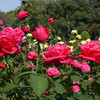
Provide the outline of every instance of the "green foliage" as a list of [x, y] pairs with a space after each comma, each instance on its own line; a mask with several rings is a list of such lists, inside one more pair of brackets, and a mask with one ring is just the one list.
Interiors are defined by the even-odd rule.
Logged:
[[90, 35], [87, 31], [83, 31], [82, 30], [81, 35], [82, 40], [90, 39]]
[[35, 76], [31, 74], [30, 77], [30, 85], [32, 88], [34, 92], [37, 96], [39, 96], [44, 92], [45, 92], [48, 87], [48, 80], [43, 76]]

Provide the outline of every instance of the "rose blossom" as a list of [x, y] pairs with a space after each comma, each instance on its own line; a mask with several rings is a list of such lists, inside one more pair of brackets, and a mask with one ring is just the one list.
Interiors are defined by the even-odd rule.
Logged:
[[19, 12], [17, 16], [18, 18], [19, 19], [23, 20], [25, 18], [30, 14], [26, 11], [24, 9], [23, 11]]
[[29, 32], [30, 28], [29, 28], [25, 26], [21, 28], [24, 32]]
[[32, 51], [29, 52], [27, 57], [29, 58], [27, 59], [33, 60], [31, 59], [36, 60], [37, 60], [37, 53], [36, 52], [32, 50]]
[[74, 59], [71, 63], [75, 68], [80, 68], [80, 65], [78, 61]]
[[3, 25], [3, 21], [1, 19], [0, 21], [0, 25]]
[[59, 65], [66, 64], [72, 61], [71, 59], [72, 55], [68, 55], [71, 53], [71, 49], [64, 44], [60, 45], [62, 44], [57, 44], [54, 46], [49, 46], [49, 48], [47, 49], [48, 50], [43, 52], [45, 57], [41, 59], [45, 62], [45, 66], [50, 65], [61, 66]]
[[32, 33], [33, 37], [38, 40], [38, 41], [43, 43], [46, 42], [49, 37], [50, 32], [49, 29], [41, 25], [40, 26], [35, 28]]
[[49, 18], [51, 19], [48, 19], [49, 24], [50, 23], [54, 23], [55, 20], [53, 18]]
[[71, 86], [71, 87], [73, 91], [74, 92], [79, 92], [80, 90], [79, 86], [77, 85], [73, 86]]
[[80, 64], [80, 69], [81, 67], [82, 71], [89, 72], [90, 70], [90, 66], [86, 63], [88, 62], [84, 62]]
[[7, 27], [1, 31], [0, 34], [0, 57], [2, 57], [5, 53], [9, 54], [13, 54], [17, 51], [19, 43], [24, 35], [23, 31], [21, 29], [17, 28], [13, 29], [11, 27]]
[[93, 79], [94, 78], [89, 78], [89, 81], [91, 81], [90, 85], [94, 82], [92, 81]]
[[50, 76], [54, 76], [55, 75], [60, 76], [61, 74], [62, 73], [58, 71], [57, 68], [50, 68], [48, 69], [47, 70], [47, 75]]
[[5, 64], [1, 63], [0, 64], [0, 68], [5, 68]]
[[29, 62], [29, 65], [27, 67], [35, 68], [35, 65], [31, 62]]
[[95, 63], [100, 63], [100, 41], [89, 41], [91, 42], [87, 42], [87, 43], [82, 45], [81, 47], [80, 45], [81, 54], [74, 58], [79, 58], [89, 60], [97, 62]]

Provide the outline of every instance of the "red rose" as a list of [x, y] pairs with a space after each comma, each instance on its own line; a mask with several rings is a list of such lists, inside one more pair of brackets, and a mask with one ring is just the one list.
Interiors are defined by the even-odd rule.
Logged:
[[24, 10], [20, 12], [19, 13], [17, 16], [19, 20], [20, 18], [22, 20], [28, 16], [30, 14], [26, 11]]
[[5, 64], [1, 63], [0, 64], [0, 68], [5, 68]]
[[21, 29], [17, 28], [13, 29], [11, 27], [7, 27], [1, 31], [0, 34], [0, 57], [2, 57], [5, 53], [10, 54], [14, 54], [17, 50], [18, 48], [17, 47], [19, 43], [24, 35], [24, 33]]
[[48, 19], [49, 24], [50, 23], [54, 23], [55, 20], [53, 18], [49, 18], [51, 19]]
[[45, 62], [45, 66], [53, 64], [56, 66], [60, 66], [62, 64], [66, 64], [72, 61], [71, 59], [72, 55], [68, 55], [71, 53], [71, 49], [64, 44], [60, 45], [62, 44], [57, 44], [54, 46], [49, 46], [49, 49], [46, 49], [48, 50], [43, 52], [45, 56], [46, 57], [41, 59]]
[[46, 42], [49, 37], [50, 32], [49, 29], [41, 25], [40, 26], [35, 28], [32, 33], [33, 37], [38, 40], [38, 41], [44, 43], [42, 42]]
[[25, 32], [29, 32], [30, 28], [29, 28], [25, 26], [21, 28], [23, 29], [22, 30]]
[[89, 60], [97, 62], [95, 63], [100, 63], [100, 41], [91, 41], [87, 43], [82, 45], [81, 47], [80, 45], [81, 54], [74, 58], [79, 58]]

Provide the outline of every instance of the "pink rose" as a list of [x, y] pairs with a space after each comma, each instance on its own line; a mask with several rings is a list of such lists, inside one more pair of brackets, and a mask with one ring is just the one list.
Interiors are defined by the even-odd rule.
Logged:
[[81, 54], [74, 58], [79, 58], [89, 60], [97, 62], [95, 63], [100, 63], [100, 41], [91, 41], [87, 43], [82, 45], [81, 47], [80, 45]]
[[45, 56], [45, 57], [41, 59], [45, 62], [45, 66], [50, 65], [61, 66], [59, 65], [66, 64], [72, 61], [71, 59], [72, 55], [68, 55], [71, 53], [71, 49], [64, 44], [60, 45], [62, 44], [57, 44], [54, 46], [49, 46], [49, 49], [46, 49], [48, 50], [43, 52]]
[[93, 79], [94, 78], [89, 78], [89, 81], [91, 81], [90, 85], [94, 82], [92, 81]]
[[77, 85], [71, 87], [74, 93], [75, 92], [79, 92], [80, 90], [79, 86]]
[[32, 50], [32, 51], [29, 52], [27, 57], [29, 58], [27, 59], [33, 60], [31, 59], [36, 60], [37, 60], [37, 53], [36, 52]]
[[54, 76], [55, 75], [60, 76], [61, 74], [62, 73], [58, 71], [57, 68], [50, 68], [48, 69], [47, 70], [47, 75], [50, 76]]
[[3, 21], [1, 19], [0, 21], [0, 25], [3, 25]]
[[22, 20], [26, 18], [29, 14], [27, 11], [24, 10], [20, 12], [19, 13], [17, 16], [19, 20], [20, 18]]
[[35, 65], [31, 62], [29, 62], [29, 65], [27, 67], [35, 68]]
[[80, 69], [81, 67], [82, 71], [89, 72], [90, 70], [90, 66], [86, 63], [88, 62], [84, 62], [80, 64]]
[[71, 63], [75, 68], [80, 68], [80, 65], [78, 61], [74, 59]]
[[38, 40], [38, 41], [43, 43], [46, 42], [49, 37], [50, 32], [49, 29], [41, 25], [40, 26], [35, 28], [32, 33], [33, 37]]
[[49, 19], [48, 20], [49, 23], [54, 23], [56, 21], [52, 18], [51, 18]]
[[5, 53], [9, 54], [13, 54], [17, 51], [18, 47], [17, 49], [19, 43], [21, 40], [24, 34], [22, 30], [18, 28], [12, 29], [11, 27], [7, 27], [1, 31], [0, 34], [0, 57], [2, 57]]
[[21, 28], [23, 29], [22, 30], [25, 32], [29, 32], [30, 28], [29, 28], [25, 26]]
[[5, 64], [1, 63], [0, 64], [0, 68], [5, 68]]
[[23, 40], [24, 34], [24, 32], [20, 29], [17, 27], [14, 29], [13, 30], [13, 31], [14, 36], [15, 34], [16, 40], [18, 43]]

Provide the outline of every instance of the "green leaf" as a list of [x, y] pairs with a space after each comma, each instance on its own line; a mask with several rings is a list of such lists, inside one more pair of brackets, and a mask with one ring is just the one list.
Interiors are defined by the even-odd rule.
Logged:
[[68, 77], [68, 75], [65, 75], [62, 79], [61, 81], [65, 81]]
[[82, 95], [77, 98], [80, 100], [90, 100], [89, 96], [87, 95]]
[[100, 77], [96, 82], [100, 84]]
[[47, 75], [44, 75], [54, 87], [55, 87], [55, 83], [51, 77]]
[[39, 76], [36, 76], [32, 74], [30, 76], [30, 85], [32, 88], [34, 92], [37, 96], [40, 96], [45, 90], [46, 92], [46, 90], [48, 87], [48, 81], [43, 75]]
[[30, 72], [25, 72], [21, 73], [14, 78], [19, 78], [23, 76], [28, 74], [32, 74], [34, 72], [32, 72], [28, 71]]
[[56, 86], [55, 85], [55, 90], [58, 94], [59, 93], [63, 94], [64, 93], [64, 89], [63, 85], [57, 82], [55, 82]]
[[71, 78], [73, 82], [76, 82], [82, 80], [82, 77], [77, 75], [71, 75]]
[[92, 82], [90, 81], [85, 81], [83, 82], [82, 83], [82, 88], [87, 89], [87, 86]]
[[0, 99], [2, 100], [6, 100], [8, 98], [6, 97], [7, 95], [3, 93], [1, 94], [0, 95]]
[[3, 91], [6, 92], [7, 92], [17, 87], [15, 84], [7, 83], [5, 87], [4, 85]]
[[94, 91], [100, 96], [100, 84], [99, 84], [96, 82], [95, 82], [92, 84], [93, 90]]

